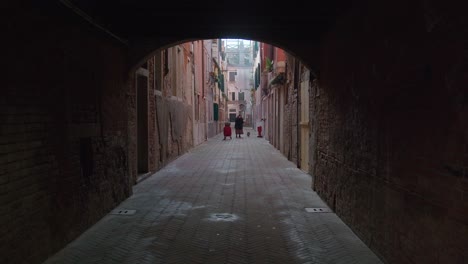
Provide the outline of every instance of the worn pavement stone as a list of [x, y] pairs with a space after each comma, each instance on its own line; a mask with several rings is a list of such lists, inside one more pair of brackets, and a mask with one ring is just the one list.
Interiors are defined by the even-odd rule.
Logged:
[[120, 215], [108, 214], [73, 242], [47, 260], [44, 264], [97, 263], [101, 264], [188, 263], [218, 264], [223, 263], [287, 263], [374, 264], [383, 263], [363, 243], [333, 212], [323, 213], [305, 212], [306, 207], [328, 207], [311, 188], [312, 177], [297, 168], [263, 138], [249, 137], [222, 140], [222, 135], [218, 135], [183, 155], [156, 173], [134, 186], [134, 194], [115, 209], [137, 210], [134, 215]]

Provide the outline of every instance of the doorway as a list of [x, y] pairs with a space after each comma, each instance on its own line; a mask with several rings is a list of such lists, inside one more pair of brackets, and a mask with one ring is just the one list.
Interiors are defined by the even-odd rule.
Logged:
[[300, 116], [300, 169], [306, 172], [309, 172], [309, 135], [310, 133], [309, 124], [309, 73], [310, 72], [306, 71], [303, 74], [304, 77], [300, 85], [300, 103], [301, 107]]
[[138, 174], [148, 173], [148, 107], [148, 73], [144, 69], [140, 69], [136, 75], [137, 104], [137, 158]]

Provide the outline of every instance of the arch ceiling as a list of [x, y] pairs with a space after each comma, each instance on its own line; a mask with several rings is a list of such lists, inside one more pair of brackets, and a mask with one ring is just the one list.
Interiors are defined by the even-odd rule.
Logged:
[[285, 49], [294, 55], [299, 57], [307, 64], [313, 64], [314, 58], [313, 50], [318, 46], [323, 35], [332, 27], [338, 16], [343, 15], [350, 7], [349, 1], [337, 0], [306, 1], [294, 0], [276, 2], [263, 0], [255, 1], [240, 0], [234, 1], [205, 0], [201, 1], [185, 0], [174, 1], [144, 0], [104, 0], [100, 1], [90, 0], [57, 0], [62, 4], [82, 16], [89, 17], [91, 21], [110, 32], [129, 45], [131, 62], [135, 63], [154, 50], [165, 45], [188, 40], [219, 38], [240, 38], [256, 40], [269, 43]]

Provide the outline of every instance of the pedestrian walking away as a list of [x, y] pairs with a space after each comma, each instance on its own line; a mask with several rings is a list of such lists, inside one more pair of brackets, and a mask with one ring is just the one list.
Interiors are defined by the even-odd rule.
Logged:
[[235, 128], [236, 138], [242, 138], [243, 130], [243, 125], [244, 121], [241, 115], [240, 114], [236, 117], [235, 122]]

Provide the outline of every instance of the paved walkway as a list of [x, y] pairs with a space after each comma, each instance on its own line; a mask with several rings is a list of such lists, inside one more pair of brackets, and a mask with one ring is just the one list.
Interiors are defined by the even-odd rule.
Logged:
[[116, 208], [126, 214], [109, 214], [61, 251], [49, 259], [44, 264], [72, 264], [104, 263], [115, 264], [176, 263], [184, 264], [195, 263], [211, 264], [238, 263], [272, 263], [287, 264], [291, 263], [348, 264], [373, 264], [382, 263], [333, 212], [308, 212], [304, 208], [328, 208], [311, 188], [311, 177], [298, 169], [263, 138], [257, 138], [252, 130], [251, 137], [222, 141], [222, 135], [216, 136], [182, 156], [134, 187], [134, 194]]

